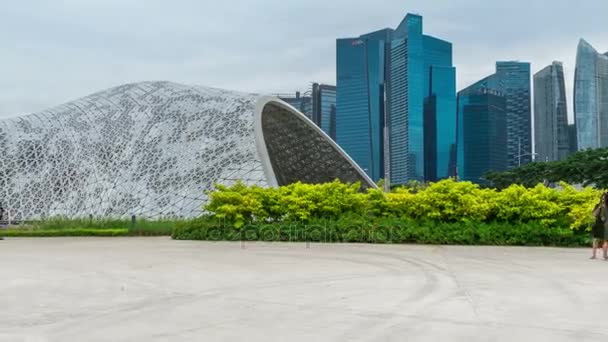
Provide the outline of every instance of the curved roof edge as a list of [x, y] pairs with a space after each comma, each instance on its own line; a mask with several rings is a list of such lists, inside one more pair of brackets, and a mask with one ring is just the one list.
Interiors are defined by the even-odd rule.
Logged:
[[348, 154], [319, 127], [303, 114], [292, 106], [276, 97], [270, 96], [263, 96], [256, 102], [254, 116], [254, 126], [256, 146], [264, 172], [267, 178], [269, 186], [278, 187], [278, 183], [276, 175], [272, 165], [265, 139], [262, 123], [262, 115], [266, 106], [270, 104], [276, 105], [280, 107], [296, 117], [306, 125], [320, 135], [347, 161], [366, 183], [367, 187], [374, 188], [378, 187], [373, 181]]

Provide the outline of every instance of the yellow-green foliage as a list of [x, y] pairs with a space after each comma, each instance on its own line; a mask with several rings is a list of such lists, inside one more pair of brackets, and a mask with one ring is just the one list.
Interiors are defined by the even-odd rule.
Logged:
[[242, 226], [245, 222], [255, 217], [265, 218], [269, 214], [263, 204], [264, 199], [268, 196], [267, 192], [272, 192], [276, 190], [272, 189], [266, 189], [256, 186], [247, 187], [243, 183], [239, 182], [230, 188], [222, 185], [216, 185], [216, 190], [211, 192], [209, 204], [206, 209], [216, 214], [217, 217], [226, 219], [232, 222], [238, 227]]
[[563, 184], [557, 189], [548, 188], [542, 185], [531, 188], [513, 185], [501, 191], [490, 189], [483, 189], [473, 183], [444, 180], [424, 186], [398, 188], [389, 193], [376, 189], [370, 189], [365, 193], [359, 192], [360, 184], [349, 185], [335, 181], [331, 183], [316, 185], [298, 183], [278, 188], [247, 187], [240, 182], [230, 187], [219, 185], [210, 195], [210, 201], [205, 210], [230, 221], [237, 227], [253, 221], [307, 221], [320, 218], [338, 218], [346, 213], [362, 216], [403, 218], [418, 221], [457, 222], [501, 222], [520, 223], [535, 222], [548, 226], [559, 225], [574, 228], [586, 228], [593, 222], [592, 209], [599, 199], [601, 191], [588, 188], [579, 191], [569, 185]]
[[360, 184], [344, 184], [337, 181], [325, 184], [317, 185], [298, 183], [278, 188], [263, 188], [256, 186], [247, 187], [241, 181], [230, 187], [216, 184], [216, 190], [210, 193], [210, 202], [204, 209], [215, 214], [218, 218], [223, 218], [235, 223], [238, 228], [249, 221], [258, 220], [298, 220], [305, 221], [312, 218], [335, 217], [347, 212], [362, 212], [366, 210], [368, 196], [360, 192]]
[[537, 185], [536, 187], [529, 189], [519, 185], [513, 185], [496, 194], [494, 201], [496, 205], [497, 218], [504, 221], [513, 222], [521, 222], [538, 221], [549, 224], [554, 223], [561, 217], [565, 208], [560, 205], [559, 199], [560, 193], [556, 190], [548, 188], [542, 185]]
[[311, 218], [330, 217], [337, 217], [342, 214], [348, 212], [360, 212], [365, 210], [367, 202], [367, 196], [359, 192], [360, 184], [349, 185], [334, 181], [335, 182], [317, 185], [298, 183], [279, 188], [279, 196], [278, 203], [283, 210], [283, 218], [301, 220], [307, 220]]
[[447, 180], [432, 184], [427, 187], [414, 193], [411, 189], [404, 188], [398, 189], [386, 195], [388, 213], [400, 217], [407, 217], [415, 219], [429, 219], [447, 222], [458, 221], [484, 221], [491, 215], [494, 205], [492, 201], [495, 191], [482, 189], [470, 182], [457, 182], [450, 180]]
[[580, 191], [565, 183], [560, 184], [563, 189], [560, 194], [560, 204], [567, 209], [568, 218], [571, 223], [571, 228], [589, 227], [593, 224], [594, 220], [592, 213], [593, 208], [599, 201], [602, 191], [588, 187], [587, 187]]

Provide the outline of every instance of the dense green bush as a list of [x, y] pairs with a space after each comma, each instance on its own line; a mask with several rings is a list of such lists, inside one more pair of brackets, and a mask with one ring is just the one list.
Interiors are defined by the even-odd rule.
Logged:
[[485, 189], [471, 183], [445, 180], [427, 185], [416, 184], [396, 189], [388, 193], [373, 188], [362, 194], [359, 184], [347, 185], [337, 181], [321, 185], [295, 184], [278, 188], [248, 187], [240, 183], [231, 187], [219, 186], [210, 195], [210, 203], [204, 208], [210, 215], [193, 220], [178, 223], [172, 235], [175, 239], [209, 240], [354, 242], [367, 243], [412, 243], [435, 244], [568, 246], [586, 245], [590, 242], [586, 230], [593, 221], [591, 210], [600, 197], [600, 191], [588, 188], [579, 191], [563, 183], [558, 190], [541, 185], [531, 188], [514, 185], [503, 190]]
[[244, 225], [238, 228], [224, 220], [208, 216], [178, 223], [171, 237], [178, 240], [239, 241], [320, 242], [325, 243], [347, 242], [356, 243], [391, 243], [395, 244], [406, 243], [452, 245], [501, 245], [524, 246], [581, 246], [589, 244], [589, 236], [585, 232], [566, 228], [552, 227], [538, 223], [513, 224], [507, 223], [483, 223], [463, 222], [441, 223], [434, 221], [416, 221], [385, 217], [373, 219], [348, 215], [340, 219], [318, 219], [307, 222], [257, 222]]
[[314, 185], [298, 183], [278, 188], [263, 188], [256, 186], [247, 187], [240, 182], [231, 187], [217, 185], [216, 190], [211, 193], [209, 204], [204, 208], [209, 212], [213, 213], [219, 218], [225, 219], [239, 227], [256, 219], [261, 220], [284, 220], [288, 221], [299, 220], [304, 221], [314, 218], [335, 218], [347, 212], [361, 212], [367, 209], [367, 195], [359, 192], [360, 184], [348, 185], [335, 180], [335, 182], [318, 185]]
[[248, 187], [239, 182], [232, 187], [220, 186], [210, 194], [210, 202], [204, 209], [211, 214], [237, 227], [256, 222], [308, 222], [315, 219], [337, 219], [346, 214], [352, 214], [363, 217], [386, 217], [405, 218], [417, 221], [432, 221], [444, 223], [461, 222], [500, 222], [517, 224], [521, 223], [536, 222], [549, 226], [567, 226], [574, 229], [588, 226], [592, 221], [591, 209], [598, 202], [601, 192], [590, 188], [579, 191], [566, 184], [562, 184], [558, 190], [539, 185], [530, 189], [516, 184], [500, 191], [493, 189], [483, 189], [473, 183], [444, 180], [424, 187], [399, 188], [387, 194], [381, 190], [371, 189], [364, 193], [358, 192], [360, 184], [348, 185], [336, 181], [328, 184], [316, 185], [297, 183], [285, 187], [275, 188]]

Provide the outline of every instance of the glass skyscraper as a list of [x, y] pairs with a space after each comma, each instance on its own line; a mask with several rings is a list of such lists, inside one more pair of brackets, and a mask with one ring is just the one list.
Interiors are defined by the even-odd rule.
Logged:
[[385, 29], [357, 37], [337, 40], [337, 106], [336, 125], [337, 141], [353, 159], [359, 163], [374, 180], [389, 177], [391, 184], [404, 184], [413, 180], [435, 180], [449, 177], [455, 173], [456, 120], [455, 72], [452, 62], [452, 47], [451, 43], [423, 34], [423, 21], [421, 16], [408, 14], [397, 29]]
[[507, 150], [509, 167], [512, 168], [528, 163], [532, 161], [532, 126], [531, 122], [532, 118], [531, 107], [531, 70], [530, 63], [526, 63], [513, 61], [497, 62], [495, 78], [498, 85], [498, 91], [504, 94], [507, 102]]
[[513, 168], [531, 162], [532, 158], [531, 87], [531, 80], [530, 63], [512, 61], [496, 62], [496, 73], [493, 74], [478, 82], [477, 86], [482, 87], [500, 93], [505, 97], [506, 102], [507, 146], [508, 167]]
[[387, 29], [368, 34], [357, 38], [337, 39], [337, 84], [336, 141], [359, 165], [375, 181], [384, 177], [384, 165], [383, 132], [385, 109], [384, 99], [385, 75], [385, 51], [392, 31]]
[[567, 157], [570, 153], [569, 131], [567, 113], [567, 106], [565, 86], [563, 66], [561, 62], [553, 62], [553, 64], [546, 67], [534, 75], [534, 95], [535, 149], [538, 161], [554, 161], [561, 160]]
[[336, 140], [336, 86], [314, 83], [312, 92], [313, 102], [313, 115], [312, 113], [313, 120], [320, 128], [334, 140]]
[[460, 91], [457, 98], [458, 108], [458, 175], [460, 180], [469, 181], [485, 185], [487, 181], [482, 177], [486, 173], [492, 171], [504, 171], [508, 169], [507, 141], [507, 101], [505, 95], [496, 90], [487, 87], [492, 83], [492, 79], [487, 78]]
[[600, 54], [585, 40], [581, 39], [578, 46], [575, 76], [574, 101], [575, 120], [577, 129], [578, 149], [581, 150], [592, 148], [601, 148], [608, 147], [608, 53], [604, 54]]

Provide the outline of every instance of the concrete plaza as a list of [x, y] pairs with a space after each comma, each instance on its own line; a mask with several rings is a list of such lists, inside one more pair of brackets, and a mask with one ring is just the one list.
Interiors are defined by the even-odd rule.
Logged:
[[582, 249], [347, 245], [183, 242], [162, 238], [57, 238], [53, 239], [7, 239], [0, 242], [0, 341], [355, 341], [605, 341], [608, 337], [608, 262], [587, 260], [591, 251]]

